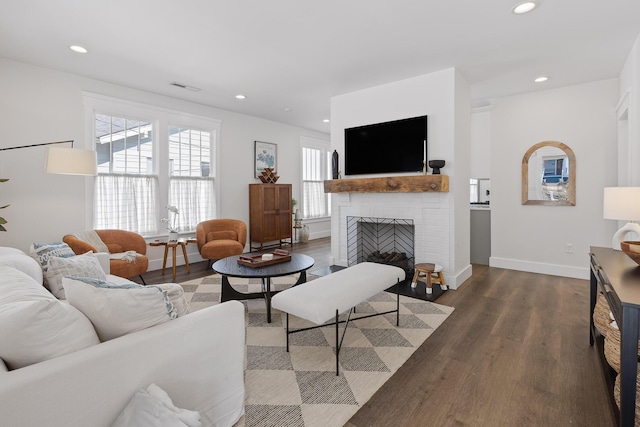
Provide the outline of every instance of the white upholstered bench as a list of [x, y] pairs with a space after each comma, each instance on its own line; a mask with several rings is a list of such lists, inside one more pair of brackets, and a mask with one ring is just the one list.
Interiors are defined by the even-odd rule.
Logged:
[[[349, 321], [396, 312], [396, 325], [399, 325], [399, 283], [405, 279], [405, 271], [401, 268], [389, 265], [367, 262], [363, 262], [336, 272], [282, 291], [272, 297], [272, 307], [286, 313], [286, 347], [289, 352], [289, 334], [300, 332], [325, 326], [335, 325], [336, 331], [336, 375], [339, 375], [339, 352]], [[397, 301], [395, 310], [360, 316], [351, 320], [352, 313], [357, 305], [380, 292], [396, 284]], [[293, 315], [311, 322], [318, 326], [289, 330], [289, 314]], [[349, 313], [346, 320], [339, 321], [339, 315], [348, 311]], [[344, 330], [340, 338], [338, 325], [345, 322]], [[333, 322], [325, 323], [334, 318]]]

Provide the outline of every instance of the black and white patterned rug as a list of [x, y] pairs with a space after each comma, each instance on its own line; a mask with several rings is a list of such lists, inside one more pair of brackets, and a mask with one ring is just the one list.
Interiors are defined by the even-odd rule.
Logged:
[[[395, 313], [350, 322], [340, 354], [340, 376], [335, 375], [335, 327], [320, 328], [290, 335], [290, 352], [286, 353], [285, 314], [274, 309], [272, 323], [267, 323], [265, 301], [260, 299], [242, 301], [246, 308], [246, 339], [247, 343], [245, 381], [246, 386], [245, 415], [235, 426], [240, 427], [269, 426], [297, 426], [316, 427], [343, 426], [356, 412], [393, 374], [451, 313], [453, 308], [404, 296], [400, 296], [400, 327], [395, 327]], [[220, 303], [221, 275], [214, 275], [181, 283], [192, 311]], [[396, 295], [382, 292], [356, 307], [356, 315], [395, 310]], [[260, 292], [261, 280], [230, 278], [231, 285], [240, 292]], [[278, 290], [290, 287], [296, 280], [296, 275], [272, 279], [272, 286]], [[290, 316], [290, 326], [294, 328], [313, 326], [312, 323]]]

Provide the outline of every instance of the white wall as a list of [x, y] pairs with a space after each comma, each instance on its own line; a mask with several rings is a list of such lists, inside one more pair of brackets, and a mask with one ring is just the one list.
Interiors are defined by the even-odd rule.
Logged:
[[618, 150], [618, 162], [619, 172], [617, 185], [622, 186], [640, 186], [640, 118], [639, 114], [640, 108], [640, 35], [636, 41], [630, 53], [620, 74], [619, 97], [618, 105], [619, 127]]
[[[92, 143], [84, 140], [84, 115], [81, 92], [86, 91], [221, 120], [220, 150], [221, 162], [217, 176], [221, 183], [220, 216], [241, 219], [248, 223], [248, 183], [260, 182], [253, 177], [253, 153], [255, 140], [278, 143], [278, 182], [293, 184], [293, 196], [300, 201], [299, 137], [304, 136], [329, 141], [329, 135], [267, 120], [179, 100], [8, 60], [0, 59], [0, 118], [3, 137], [0, 141], [0, 148], [74, 139], [76, 148]], [[0, 234], [0, 246], [11, 246], [27, 251], [31, 242], [45, 242], [59, 240], [68, 233], [92, 227], [85, 222], [84, 209], [90, 201], [85, 193], [85, 183], [90, 189], [92, 178], [45, 174], [44, 169], [45, 146], [0, 152], [0, 177], [11, 180], [0, 185], [0, 205], [11, 204], [9, 208], [0, 211], [0, 216], [6, 218], [8, 232]], [[157, 269], [161, 255], [159, 251], [151, 251], [152, 267]], [[189, 245], [190, 252], [196, 251], [195, 245]]]
[[[616, 228], [616, 222], [602, 219], [603, 187], [615, 185], [617, 178], [617, 136], [616, 105], [618, 101], [618, 78], [591, 83], [497, 99], [491, 114], [491, 187], [491, 236], [492, 254], [490, 262], [492, 266], [571, 277], [588, 278], [588, 254], [590, 245], [608, 246]], [[576, 155], [576, 206], [526, 206], [521, 204], [521, 165], [523, 156], [532, 145], [549, 139], [567, 144]], [[566, 243], [573, 244], [573, 253], [566, 253]]]
[[[434, 256], [444, 256], [443, 264], [447, 266], [446, 277], [454, 287], [466, 279], [470, 273], [469, 256], [469, 211], [468, 207], [470, 110], [469, 89], [463, 77], [453, 68], [334, 97], [331, 101], [331, 147], [339, 152], [340, 170], [344, 170], [344, 129], [351, 127], [424, 115], [428, 115], [428, 159], [444, 159], [446, 163], [442, 173], [450, 176], [450, 192], [437, 195], [429, 193], [415, 195], [419, 199], [432, 197], [432, 203], [424, 202], [424, 212], [430, 210], [433, 203], [440, 205], [443, 201], [448, 210], [448, 241], [441, 248], [445, 253]], [[341, 204], [350, 203], [350, 198], [345, 195], [334, 198], [332, 209], [332, 255], [337, 263], [346, 263], [344, 248], [346, 236], [339, 213]], [[388, 197], [392, 202], [401, 199], [404, 204], [408, 195]], [[378, 202], [378, 210], [388, 211], [391, 207]], [[416, 252], [416, 262], [428, 262], [419, 258], [420, 254]], [[356, 196], [353, 200], [361, 200], [364, 196]], [[465, 194], [458, 197], [456, 192]], [[431, 258], [430, 262], [439, 262]]]
[[486, 178], [490, 178], [491, 174], [491, 111], [486, 108], [472, 110], [471, 119], [470, 154], [470, 177], [478, 179]]

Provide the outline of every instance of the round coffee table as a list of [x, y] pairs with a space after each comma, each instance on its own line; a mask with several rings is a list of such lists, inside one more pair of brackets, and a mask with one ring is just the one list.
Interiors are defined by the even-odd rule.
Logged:
[[[243, 300], [250, 299], [265, 298], [267, 313], [267, 321], [271, 324], [271, 297], [279, 291], [271, 291], [271, 278], [300, 273], [298, 280], [293, 286], [306, 282], [306, 271], [314, 265], [314, 259], [306, 255], [291, 253], [291, 260], [262, 267], [255, 268], [241, 265], [237, 262], [241, 255], [232, 256], [216, 261], [213, 265], [213, 270], [222, 275], [221, 302], [232, 300]], [[229, 283], [228, 277], [253, 278], [260, 278], [262, 281], [262, 292], [246, 293], [242, 293], [235, 290]], [[251, 254], [243, 254], [244, 257]]]

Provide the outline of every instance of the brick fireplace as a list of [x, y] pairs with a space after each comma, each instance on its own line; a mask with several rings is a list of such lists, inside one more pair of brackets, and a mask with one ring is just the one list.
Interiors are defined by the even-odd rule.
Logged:
[[413, 223], [414, 231], [413, 255], [414, 263], [432, 262], [442, 265], [444, 269], [445, 279], [449, 280], [450, 268], [450, 251], [451, 247], [450, 238], [450, 195], [445, 192], [399, 193], [354, 193], [332, 193], [332, 253], [335, 263], [346, 266], [350, 264], [348, 244], [348, 217], [358, 217], [375, 218], [391, 220], [405, 220]]

